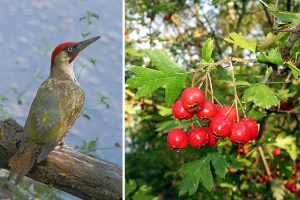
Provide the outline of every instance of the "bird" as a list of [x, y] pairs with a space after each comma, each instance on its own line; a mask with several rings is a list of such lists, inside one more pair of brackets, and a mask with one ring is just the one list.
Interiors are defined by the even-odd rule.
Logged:
[[73, 69], [73, 62], [77, 55], [88, 46], [100, 38], [100, 35], [80, 42], [64, 42], [55, 47], [51, 56], [50, 75], [40, 86], [30, 108], [28, 116], [26, 120], [22, 137], [17, 151], [12, 157], [9, 162], [10, 172], [8, 179], [9, 181], [14, 179], [16, 185], [22, 181], [23, 177], [27, 175], [36, 163], [39, 163], [47, 158], [47, 157], [62, 141], [66, 134], [80, 114], [84, 103], [85, 94], [75, 77]]

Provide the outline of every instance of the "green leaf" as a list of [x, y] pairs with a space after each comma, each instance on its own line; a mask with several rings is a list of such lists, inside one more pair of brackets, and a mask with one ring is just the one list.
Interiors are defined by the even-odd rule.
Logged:
[[137, 186], [135, 181], [133, 180], [132, 180], [127, 181], [129, 182], [125, 181], [125, 187], [126, 195], [128, 195], [133, 192], [136, 188]]
[[268, 109], [269, 108], [272, 106], [274, 106], [279, 105], [279, 101], [277, 95], [267, 86], [261, 83], [259, 83], [253, 85], [246, 90], [242, 98], [246, 102], [252, 102], [257, 106]]
[[293, 63], [289, 62], [287, 62], [288, 66], [292, 71], [292, 73], [295, 79], [299, 79], [298, 78], [300, 75], [300, 71]]
[[293, 160], [295, 161], [299, 153], [299, 149], [297, 147], [296, 142], [296, 138], [293, 136], [292, 135], [288, 135], [281, 133], [276, 137], [274, 145], [278, 147], [279, 148], [286, 150], [288, 154], [289, 154], [292, 159]]
[[248, 117], [251, 118], [255, 119], [257, 121], [261, 120], [263, 117], [267, 116], [266, 111], [256, 111], [255, 109], [251, 109], [247, 114]]
[[244, 49], [247, 49], [253, 52], [255, 52], [256, 48], [256, 42], [255, 38], [251, 37], [248, 41], [245, 37], [238, 34], [234, 32], [228, 34], [230, 35], [232, 39], [226, 38], [224, 38], [225, 41], [236, 44], [237, 45]]
[[283, 186], [282, 188], [283, 182], [283, 181], [279, 179], [273, 179], [272, 183], [271, 184], [271, 188], [273, 195], [273, 197], [277, 200], [283, 200], [284, 198], [284, 196], [285, 192]]
[[275, 46], [276, 44], [275, 45], [276, 40], [276, 36], [274, 34], [270, 33], [267, 34], [267, 35], [260, 40], [258, 45], [258, 49], [261, 51], [265, 49], [267, 49]]
[[136, 94], [138, 98], [145, 96], [156, 90], [161, 87], [165, 87], [165, 101], [167, 105], [171, 105], [176, 99], [179, 96], [188, 76], [188, 72], [183, 68], [178, 65], [169, 59], [167, 55], [161, 50], [156, 50], [148, 52], [148, 54], [154, 66], [158, 68], [158, 70], [151, 69], [142, 67], [134, 67], [130, 70], [135, 73], [137, 77], [130, 78], [127, 82], [128, 86], [133, 88], [137, 88], [138, 90]]
[[211, 152], [204, 157], [199, 160], [196, 160], [183, 165], [182, 164], [181, 168], [178, 170], [185, 175], [182, 181], [180, 182], [179, 187], [179, 196], [181, 196], [186, 193], [188, 192], [190, 196], [194, 194], [197, 191], [198, 187], [200, 181], [204, 187], [205, 188], [209, 191], [210, 191], [213, 183], [213, 178], [210, 166], [212, 164], [215, 170], [216, 175], [221, 178], [224, 178], [226, 174], [227, 170], [227, 163], [220, 152]]
[[212, 163], [215, 170], [216, 175], [221, 178], [224, 179], [227, 171], [227, 163], [225, 159], [223, 158], [222, 154], [218, 153], [215, 153], [212, 157]]
[[189, 193], [189, 196], [193, 195], [197, 190], [198, 189], [198, 185], [200, 180], [200, 175], [199, 170], [196, 170], [194, 174], [183, 179], [179, 185], [179, 196], [181, 196], [187, 192]]
[[274, 17], [275, 16], [279, 19], [283, 21], [294, 23], [296, 23], [300, 22], [300, 13], [284, 12], [273, 12]]
[[267, 62], [272, 63], [277, 65], [281, 65], [283, 63], [281, 55], [278, 49], [274, 48], [270, 50], [268, 55], [263, 54], [265, 53], [260, 52], [257, 56], [257, 60], [263, 62]]
[[201, 168], [200, 173], [201, 180], [204, 187], [209, 191], [210, 191], [213, 183], [213, 179], [210, 167], [210, 162], [211, 156], [207, 156], [207, 157], [203, 159], [201, 164], [200, 167]]
[[185, 175], [185, 176], [179, 185], [179, 196], [181, 196], [187, 192], [188, 192], [190, 196], [194, 194], [197, 190], [200, 179], [200, 168], [202, 160], [196, 160], [183, 165], [182, 165], [179, 171]]
[[209, 38], [205, 41], [202, 51], [202, 57], [206, 62], [210, 62], [209, 61], [212, 55], [213, 45], [213, 40], [210, 38]]
[[294, 97], [297, 92], [295, 91], [290, 93], [289, 90], [290, 89], [285, 89], [283, 90], [278, 90], [278, 95], [279, 93], [280, 98], [285, 100], [291, 97]]
[[150, 193], [150, 187], [146, 185], [142, 185], [139, 189], [139, 190], [135, 192], [132, 199], [135, 200], [142, 200], [140, 199], [147, 200], [151, 200], [158, 199], [153, 196], [147, 193]]

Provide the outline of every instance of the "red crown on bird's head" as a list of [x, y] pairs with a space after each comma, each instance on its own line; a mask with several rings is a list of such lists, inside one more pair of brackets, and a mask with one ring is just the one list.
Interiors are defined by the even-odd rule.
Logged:
[[[51, 68], [54, 64], [54, 61], [56, 56], [64, 49], [69, 46], [71, 46], [77, 43], [75, 42], [66, 42], [62, 43], [55, 47], [55, 48], [52, 53], [51, 58]], [[70, 63], [76, 58], [77, 54], [74, 55], [70, 58], [69, 63]]]

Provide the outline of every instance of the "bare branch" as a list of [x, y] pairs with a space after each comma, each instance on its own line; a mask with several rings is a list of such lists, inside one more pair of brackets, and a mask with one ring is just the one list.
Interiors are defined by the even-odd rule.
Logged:
[[[75, 151], [68, 147], [64, 146], [57, 150], [51, 152], [47, 159], [38, 164], [32, 169], [28, 175], [32, 179], [45, 184], [49, 186], [57, 188], [83, 199], [122, 199], [122, 173], [121, 168], [113, 164], [103, 160], [98, 160]], [[14, 119], [9, 119], [4, 121], [0, 121], [0, 168], [8, 169], [8, 162], [11, 157], [17, 150], [17, 146], [22, 136], [23, 128]]]

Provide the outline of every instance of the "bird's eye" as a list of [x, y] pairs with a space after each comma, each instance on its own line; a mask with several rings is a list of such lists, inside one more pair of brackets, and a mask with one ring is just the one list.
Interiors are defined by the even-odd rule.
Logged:
[[67, 51], [68, 50], [70, 52], [74, 51], [73, 50], [73, 47], [68, 47]]

